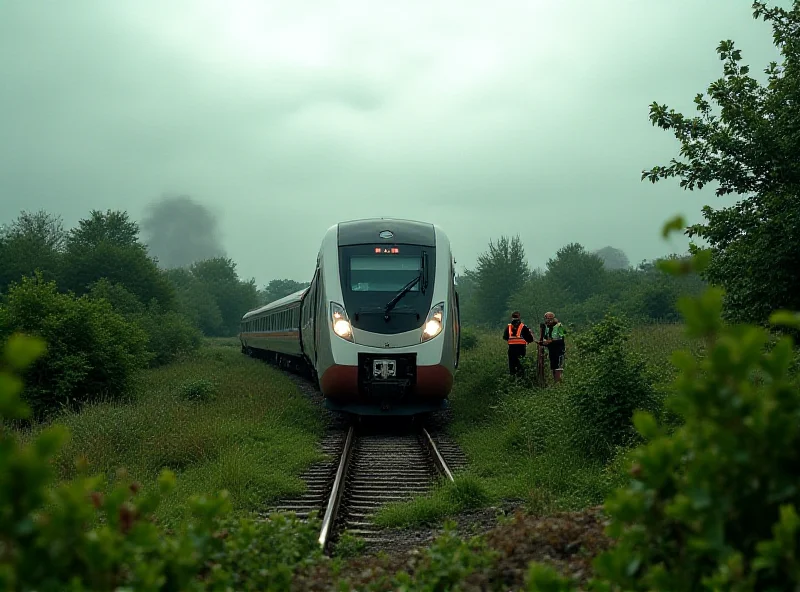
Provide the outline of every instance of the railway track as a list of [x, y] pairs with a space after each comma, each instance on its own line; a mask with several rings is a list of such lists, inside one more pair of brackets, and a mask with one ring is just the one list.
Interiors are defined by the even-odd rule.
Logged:
[[387, 503], [404, 501], [427, 493], [438, 479], [453, 480], [453, 473], [466, 463], [456, 446], [422, 426], [390, 429], [372, 426], [351, 425], [345, 429], [330, 432], [322, 442], [323, 451], [328, 455], [328, 460], [312, 465], [302, 476], [308, 484], [308, 491], [301, 497], [285, 501], [273, 509], [278, 511], [295, 512], [300, 519], [308, 518], [312, 512], [318, 512], [322, 519], [319, 541], [324, 551], [338, 539], [339, 534], [346, 531], [365, 541], [369, 545], [378, 545], [392, 541], [371, 521], [375, 513]]

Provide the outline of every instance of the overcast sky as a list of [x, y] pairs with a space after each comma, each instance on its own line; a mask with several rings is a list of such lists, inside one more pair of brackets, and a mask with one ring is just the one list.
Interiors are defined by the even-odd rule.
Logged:
[[140, 220], [148, 203], [165, 193], [189, 194], [218, 214], [223, 245], [245, 278], [255, 277], [260, 285], [275, 277], [309, 280], [323, 232], [336, 221], [373, 216], [407, 217], [438, 223], [449, 233], [460, 269], [471, 267], [490, 239], [519, 233], [532, 266], [541, 266], [560, 246], [577, 240], [590, 250], [609, 245], [624, 249], [633, 263], [685, 248], [685, 241], [663, 242], [658, 234], [663, 221], [678, 212], [698, 222], [703, 204], [726, 205], [710, 191], [684, 193], [676, 181], [640, 182], [640, 171], [678, 156], [677, 140], [649, 123], [648, 108], [652, 100], [693, 113], [692, 99], [722, 73], [715, 49], [721, 39], [733, 38], [757, 74], [776, 56], [769, 25], [753, 19], [750, 0], [506, 0], [377, 2], [364, 0], [175, 0], [75, 1], [7, 0], [0, 2], [0, 222], [9, 222], [23, 209], [57, 212], [70, 227], [92, 209], [125, 209]]

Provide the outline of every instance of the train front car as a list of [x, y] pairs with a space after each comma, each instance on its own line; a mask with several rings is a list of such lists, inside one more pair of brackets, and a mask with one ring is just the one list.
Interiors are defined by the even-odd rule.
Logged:
[[458, 356], [459, 318], [454, 282], [454, 266], [448, 238], [441, 229], [431, 224], [403, 220], [375, 219], [341, 223], [329, 231], [319, 258], [325, 309], [325, 331], [321, 331], [316, 367], [327, 408], [362, 415], [418, 414], [442, 408], [451, 390]]

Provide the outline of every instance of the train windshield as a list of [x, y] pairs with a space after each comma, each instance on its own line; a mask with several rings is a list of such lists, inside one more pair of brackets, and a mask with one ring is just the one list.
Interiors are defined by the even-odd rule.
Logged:
[[[376, 257], [352, 256], [350, 260], [350, 290], [357, 292], [398, 292], [412, 280], [420, 275], [422, 267], [422, 257]], [[421, 289], [419, 282], [409, 290], [415, 293]]]
[[[354, 327], [367, 331], [385, 334], [393, 334], [413, 330], [421, 327], [430, 308], [435, 274], [435, 248], [416, 245], [356, 245], [340, 247], [341, 282], [345, 308]], [[390, 308], [388, 322], [384, 317], [387, 305], [416, 278], [420, 278]]]

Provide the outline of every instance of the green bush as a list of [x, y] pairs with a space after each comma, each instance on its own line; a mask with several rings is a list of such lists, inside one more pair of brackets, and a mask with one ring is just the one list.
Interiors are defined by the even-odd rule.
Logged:
[[[598, 574], [627, 590], [785, 590], [796, 589], [800, 578], [798, 548], [800, 525], [796, 512], [800, 499], [800, 388], [788, 373], [793, 357], [791, 337], [785, 337], [768, 353], [763, 352], [770, 337], [765, 330], [754, 326], [725, 326], [721, 320], [722, 292], [714, 288], [699, 298], [680, 302], [690, 334], [710, 344], [707, 357], [697, 360], [687, 352], [675, 352], [673, 359], [680, 372], [669, 405], [685, 422], [671, 435], [658, 425], [652, 415], [642, 412], [636, 415], [637, 430], [650, 442], [632, 454], [631, 485], [618, 491], [606, 501], [612, 520], [611, 536], [619, 537], [619, 546], [597, 560]], [[782, 315], [775, 320], [785, 319], [800, 328], [800, 316]]]
[[72, 407], [91, 401], [120, 398], [128, 394], [134, 372], [147, 364], [146, 335], [137, 325], [117, 314], [107, 302], [57, 292], [55, 282], [45, 282], [38, 273], [34, 277], [22, 279], [20, 283], [13, 284], [0, 308], [0, 339], [4, 340], [13, 333], [18, 331], [41, 337], [49, 344], [47, 354], [37, 361], [28, 372], [24, 396], [38, 418], [66, 407]]
[[148, 307], [122, 285], [103, 278], [93, 283], [90, 288], [89, 295], [92, 299], [108, 301], [113, 309], [128, 320], [136, 323], [147, 335], [147, 349], [149, 353], [149, 366], [154, 367], [161, 366], [172, 362], [182, 355], [197, 350], [202, 342], [202, 333], [189, 318], [175, 311], [165, 311], [153, 300]]
[[151, 367], [161, 366], [172, 362], [181, 356], [197, 350], [202, 342], [202, 333], [183, 315], [174, 311], [162, 312], [151, 310], [146, 313], [135, 316], [134, 320], [147, 334], [147, 348], [151, 355], [149, 363]]
[[226, 521], [219, 524], [219, 534], [224, 536], [223, 541], [207, 558], [209, 573], [203, 578], [203, 562], [197, 562], [194, 567], [205, 581], [196, 583], [197, 589], [214, 590], [260, 591], [265, 590], [290, 590], [295, 569], [318, 562], [322, 555], [318, 540], [320, 524], [316, 518], [304, 523], [291, 516], [280, 514], [272, 514], [269, 520], [245, 518], [235, 521]]
[[460, 344], [460, 348], [464, 351], [469, 351], [473, 349], [477, 346], [479, 341], [477, 332], [474, 329], [461, 327], [461, 331]]
[[107, 301], [117, 313], [127, 318], [145, 313], [146, 309], [145, 305], [140, 301], [138, 297], [121, 284], [112, 282], [105, 278], [103, 278], [91, 284], [88, 291], [88, 295], [93, 299], [98, 300], [102, 299]]
[[208, 401], [213, 400], [216, 396], [216, 385], [211, 381], [207, 379], [198, 379], [185, 382], [180, 389], [180, 395], [182, 399], [190, 401]]
[[444, 532], [436, 538], [430, 547], [422, 553], [414, 567], [413, 576], [404, 572], [398, 572], [389, 584], [377, 589], [434, 591], [460, 589], [460, 585], [465, 578], [474, 572], [490, 566], [497, 555], [496, 551], [491, 550], [479, 536], [465, 541], [455, 534], [455, 523], [447, 522], [444, 526]]
[[575, 375], [574, 380], [569, 386], [569, 399], [575, 411], [572, 418], [579, 423], [573, 431], [577, 446], [588, 456], [603, 461], [610, 460], [617, 447], [625, 447], [638, 443], [638, 438], [632, 422], [633, 412], [638, 409], [653, 410], [655, 405], [653, 389], [647, 379], [645, 360], [627, 347], [628, 336], [624, 321], [608, 314], [602, 321], [583, 334], [576, 336], [575, 341], [581, 360], [581, 371]]

